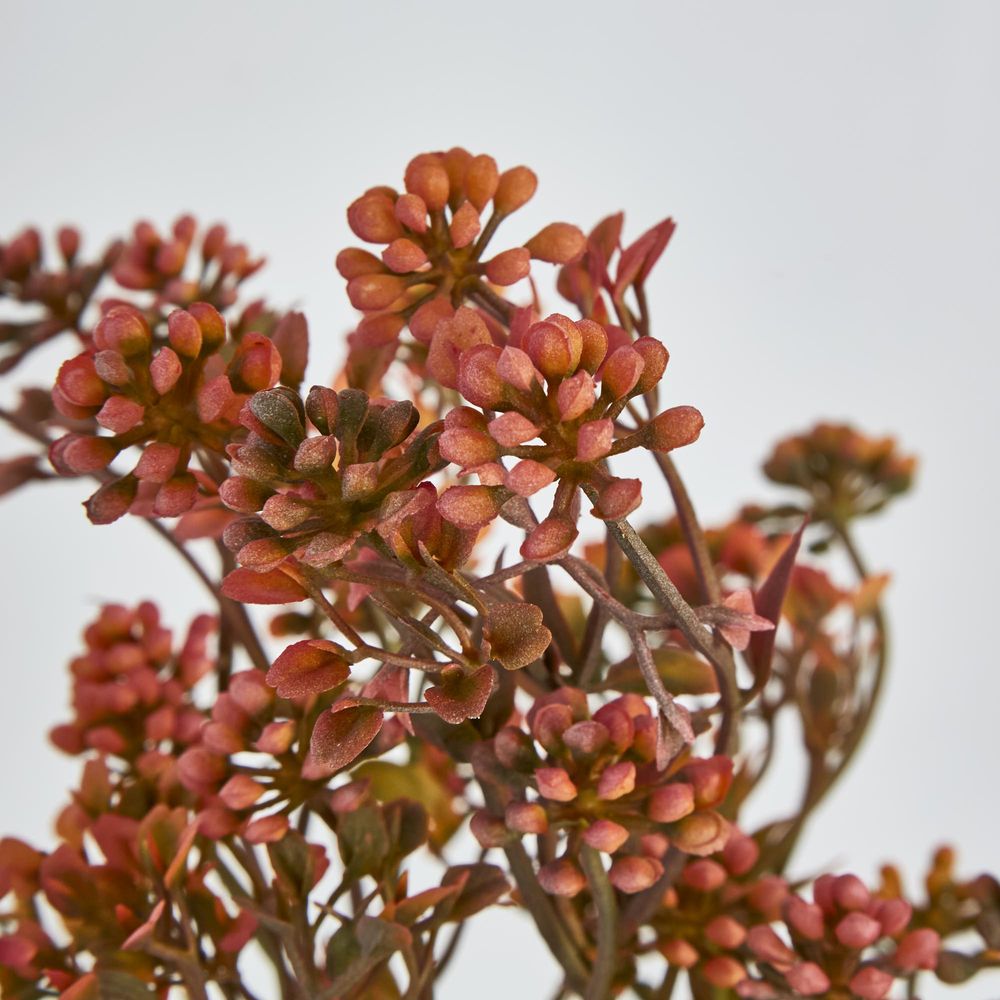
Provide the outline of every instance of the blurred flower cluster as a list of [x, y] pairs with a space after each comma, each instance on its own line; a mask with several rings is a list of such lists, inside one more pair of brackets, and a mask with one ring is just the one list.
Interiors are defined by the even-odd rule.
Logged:
[[[72, 1000], [182, 996], [231, 1000], [428, 1000], [460, 951], [463, 922], [493, 904], [525, 911], [560, 971], [560, 997], [669, 999], [682, 983], [696, 1000], [814, 996], [858, 1000], [915, 995], [921, 975], [957, 984], [1000, 964], [1000, 887], [993, 875], [959, 878], [949, 848], [935, 854], [922, 903], [909, 899], [892, 865], [873, 888], [853, 874], [794, 873], [795, 847], [819, 806], [856, 757], [882, 689], [887, 657], [886, 574], [869, 572], [852, 526], [910, 489], [916, 463], [890, 439], [827, 423], [778, 443], [763, 470], [791, 499], [745, 505], [722, 526], [703, 528], [672, 453], [697, 441], [705, 421], [694, 405], [662, 405], [669, 351], [651, 330], [650, 279], [676, 228], [668, 218], [627, 242], [622, 214], [606, 216], [588, 234], [566, 222], [543, 223], [523, 245], [492, 245], [502, 221], [527, 207], [538, 186], [534, 172], [458, 148], [419, 154], [404, 169], [402, 187], [372, 186], [348, 206], [347, 225], [369, 248], [343, 249], [336, 265], [360, 319], [347, 335], [344, 368], [327, 382], [305, 383], [310, 334], [304, 315], [242, 298], [262, 262], [218, 225], [203, 230], [187, 215], [162, 232], [146, 221], [93, 258], [74, 228], [58, 230], [54, 257], [33, 228], [0, 244], [0, 372], [11, 373], [32, 350], [66, 337], [51, 389], [25, 386], [0, 416], [30, 447], [0, 464], [0, 494], [59, 477], [87, 478], [86, 515], [100, 526], [131, 513], [175, 549], [204, 588], [207, 607], [176, 644], [153, 603], [106, 605], [84, 631], [84, 651], [70, 662], [72, 716], [50, 734], [57, 748], [81, 759], [82, 775], [42, 849], [10, 837], [0, 841], [0, 988], [4, 996]], [[806, 766], [786, 812], [754, 828], [744, 810], [777, 757], [799, 752]], [[563, 311], [542, 308], [545, 264]]]

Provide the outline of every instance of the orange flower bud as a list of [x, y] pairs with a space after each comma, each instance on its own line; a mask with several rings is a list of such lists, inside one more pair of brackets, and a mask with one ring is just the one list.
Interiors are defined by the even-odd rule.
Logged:
[[540, 795], [552, 801], [569, 802], [576, 798], [578, 791], [577, 787], [565, 769], [557, 767], [538, 768], [535, 772], [536, 783]]
[[533, 171], [524, 166], [517, 166], [502, 173], [499, 177], [493, 200], [495, 210], [502, 215], [508, 215], [520, 208], [532, 198], [537, 187], [537, 178]]
[[485, 272], [488, 280], [494, 284], [502, 286], [509, 286], [526, 277], [530, 272], [530, 252], [524, 248], [513, 248], [502, 252], [486, 263]]
[[467, 198], [480, 213], [494, 195], [498, 187], [499, 175], [496, 161], [490, 156], [481, 154], [472, 158], [465, 167], [464, 185]]
[[564, 265], [579, 259], [586, 249], [586, 238], [579, 228], [568, 223], [554, 222], [545, 227], [525, 244], [532, 258], [551, 263]]
[[523, 834], [542, 834], [548, 830], [548, 819], [544, 808], [537, 803], [519, 802], [512, 802], [507, 807], [505, 813], [505, 822], [508, 829]]
[[428, 212], [426, 203], [419, 195], [406, 193], [400, 196], [395, 202], [394, 213], [396, 219], [407, 228], [416, 233], [421, 234], [426, 233], [428, 226], [427, 216]]
[[407, 192], [420, 196], [430, 211], [439, 211], [447, 205], [449, 196], [450, 184], [448, 173], [438, 156], [434, 154], [420, 154], [409, 162], [405, 172], [404, 181]]
[[450, 221], [449, 230], [452, 243], [455, 248], [463, 248], [471, 244], [478, 234], [481, 227], [479, 214], [473, 205], [469, 202], [464, 202], [457, 210]]
[[406, 285], [404, 280], [396, 276], [384, 274], [369, 274], [360, 276], [349, 281], [347, 288], [349, 299], [355, 308], [367, 311], [385, 309], [394, 303], [405, 291]]
[[542, 866], [538, 872], [538, 880], [544, 891], [552, 895], [567, 897], [574, 897], [586, 887], [586, 879], [579, 867], [571, 860], [567, 858], [563, 858]]
[[696, 408], [689, 406], [675, 406], [661, 413], [637, 433], [642, 436], [644, 445], [654, 451], [666, 452], [692, 443], [697, 440], [704, 425], [704, 418]]
[[411, 240], [404, 238], [397, 238], [382, 251], [382, 259], [388, 268], [399, 275], [415, 271], [427, 263], [428, 257], [425, 251]]
[[385, 194], [369, 194], [362, 196], [350, 205], [347, 211], [348, 224], [352, 230], [360, 239], [373, 243], [389, 243], [403, 234], [399, 221], [395, 217], [393, 200]]

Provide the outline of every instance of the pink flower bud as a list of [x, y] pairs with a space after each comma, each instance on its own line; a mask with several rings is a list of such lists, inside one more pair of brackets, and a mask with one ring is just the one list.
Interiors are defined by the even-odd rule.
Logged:
[[536, 461], [529, 459], [523, 459], [504, 474], [504, 485], [513, 492], [524, 497], [530, 496], [552, 483], [556, 477], [556, 473], [548, 467]]
[[746, 971], [743, 965], [732, 957], [719, 955], [712, 958], [703, 964], [701, 968], [702, 974], [709, 983], [721, 989], [732, 989], [746, 977]]
[[858, 971], [850, 980], [849, 987], [856, 995], [864, 1000], [883, 1000], [891, 989], [893, 982], [893, 976], [886, 972], [873, 966], [867, 966]]
[[905, 935], [899, 943], [892, 958], [893, 964], [904, 973], [910, 973], [918, 969], [932, 970], [936, 967], [941, 943], [940, 935], [935, 930], [928, 928], [920, 928], [912, 931]]
[[543, 797], [553, 801], [568, 802], [576, 798], [578, 791], [577, 787], [565, 769], [557, 767], [537, 768], [534, 773], [539, 793]]
[[876, 900], [873, 914], [880, 922], [883, 935], [894, 937], [901, 933], [909, 924], [912, 916], [912, 908], [909, 903], [902, 899], [892, 898], [893, 899]]
[[168, 338], [171, 346], [178, 356], [192, 359], [198, 357], [202, 349], [203, 339], [200, 326], [190, 313], [183, 310], [175, 310], [168, 318]]
[[402, 195], [396, 200], [394, 210], [395, 217], [400, 223], [413, 232], [421, 234], [427, 231], [427, 216], [428, 212], [427, 205], [419, 195], [407, 193]]
[[601, 774], [598, 782], [597, 791], [599, 798], [606, 801], [615, 800], [632, 792], [635, 788], [636, 772], [635, 764], [630, 761], [620, 761], [605, 767]]
[[690, 444], [697, 440], [704, 425], [704, 418], [696, 408], [689, 406], [677, 406], [664, 411], [637, 433], [641, 434], [646, 447], [654, 451], [665, 452]]
[[576, 459], [583, 462], [593, 462], [605, 457], [611, 450], [614, 438], [614, 425], [612, 419], [602, 419], [583, 424], [579, 429], [577, 437], [577, 448]]
[[649, 799], [647, 807], [647, 815], [656, 822], [667, 823], [673, 823], [691, 814], [695, 810], [694, 789], [690, 784], [675, 782], [658, 788], [654, 790]]
[[507, 807], [505, 813], [505, 821], [507, 829], [522, 834], [542, 834], [548, 830], [548, 819], [544, 808], [537, 803], [519, 802], [512, 802]]
[[438, 296], [421, 305], [414, 313], [409, 322], [409, 328], [415, 338], [423, 344], [430, 344], [439, 325], [442, 321], [450, 319], [455, 315], [455, 310], [447, 296]]
[[273, 814], [253, 821], [246, 828], [243, 835], [247, 842], [253, 844], [274, 843], [283, 839], [289, 828], [289, 821], [287, 815]]
[[658, 949], [670, 964], [685, 969], [693, 967], [699, 960], [701, 956], [695, 947], [687, 941], [680, 939], [672, 939], [658, 945]]
[[573, 522], [552, 514], [531, 531], [520, 548], [520, 553], [523, 559], [536, 562], [546, 562], [559, 558], [569, 550], [578, 533]]
[[294, 741], [296, 732], [296, 723], [290, 719], [268, 723], [263, 729], [260, 736], [254, 745], [258, 751], [274, 755], [280, 755], [286, 753], [291, 747]]
[[484, 849], [503, 847], [512, 838], [504, 821], [483, 810], [478, 810], [472, 814], [470, 822], [470, 830], [477, 841]]
[[495, 487], [477, 486], [455, 486], [449, 488], [442, 494], [437, 503], [438, 511], [444, 519], [462, 530], [479, 530], [491, 522], [499, 513], [499, 505]]
[[510, 286], [528, 276], [530, 272], [530, 254], [527, 249], [518, 247], [501, 252], [485, 264], [485, 271], [487, 279], [494, 284], [502, 286]]
[[854, 875], [848, 874], [837, 878], [833, 886], [833, 897], [837, 904], [844, 910], [866, 910], [871, 901], [871, 894], [860, 878]]
[[469, 202], [464, 202], [455, 212], [449, 225], [449, 233], [452, 244], [457, 250], [470, 245], [474, 241], [480, 230], [481, 226], [479, 214], [474, 206]]
[[644, 363], [640, 354], [630, 346], [621, 346], [605, 361], [601, 371], [602, 387], [615, 399], [625, 397], [635, 388], [643, 372]]
[[508, 346], [503, 349], [498, 360], [498, 373], [505, 382], [514, 388], [522, 392], [529, 392], [533, 383], [540, 381], [540, 376], [533, 364], [530, 357], [523, 351], [515, 347]]
[[469, 348], [460, 354], [458, 365], [457, 388], [466, 400], [485, 409], [494, 409], [502, 403], [506, 394], [506, 386], [498, 370], [498, 360], [502, 349], [491, 344], [483, 344]]
[[573, 321], [561, 314], [553, 314], [542, 321], [531, 326], [527, 332], [525, 344], [527, 353], [538, 370], [549, 380], [561, 378], [573, 373], [578, 366], [582, 351], [582, 336], [579, 329]]
[[406, 282], [401, 278], [393, 275], [381, 274], [367, 274], [350, 280], [347, 287], [348, 295], [352, 305], [359, 310], [373, 310], [386, 309], [396, 301], [406, 290]]
[[115, 395], [108, 398], [96, 416], [97, 422], [102, 426], [116, 434], [123, 434], [142, 423], [145, 413], [144, 407], [140, 404], [123, 396]]
[[700, 892], [711, 892], [721, 887], [727, 881], [728, 875], [723, 866], [711, 859], [704, 858], [697, 861], [691, 862], [684, 868], [681, 876], [683, 883]]
[[557, 403], [560, 419], [564, 421], [572, 421], [586, 413], [594, 404], [596, 400], [596, 393], [593, 379], [587, 371], [580, 371], [571, 377], [564, 380], [559, 386], [557, 393]]
[[719, 947], [728, 950], [734, 950], [740, 947], [747, 936], [747, 929], [733, 917], [726, 915], [720, 915], [711, 920], [705, 927], [705, 935], [708, 939]]
[[825, 994], [830, 988], [830, 979], [815, 962], [802, 962], [795, 965], [785, 973], [786, 980], [791, 988], [803, 996], [814, 996]]
[[239, 811], [248, 808], [257, 802], [264, 793], [265, 788], [247, 774], [236, 774], [223, 785], [219, 793], [219, 797], [228, 808], [235, 811]]
[[723, 851], [723, 862], [729, 871], [735, 875], [743, 875], [751, 870], [759, 858], [760, 850], [755, 840], [741, 831], [734, 829]]
[[567, 897], [574, 897], [586, 887], [586, 879], [579, 867], [571, 860], [567, 858], [563, 858], [542, 866], [538, 872], [538, 880], [544, 891], [552, 895]]
[[629, 831], [624, 827], [610, 819], [599, 819], [591, 824], [583, 834], [582, 838], [585, 843], [597, 850], [607, 853], [613, 853], [626, 843], [629, 837]]
[[672, 835], [675, 845], [686, 853], [702, 856], [713, 854], [724, 847], [729, 835], [730, 827], [726, 820], [715, 812], [698, 812], [681, 820]]
[[818, 941], [823, 939], [825, 927], [823, 912], [820, 906], [816, 903], [808, 903], [799, 896], [788, 896], [784, 904], [784, 919], [794, 934], [809, 941]]
[[573, 724], [562, 735], [565, 746], [575, 753], [584, 756], [589, 756], [597, 753], [607, 745], [610, 735], [606, 727], [599, 722], [592, 720], [585, 720]]
[[63, 363], [57, 375], [56, 384], [64, 397], [76, 406], [88, 408], [100, 407], [108, 395], [107, 388], [96, 370], [95, 361], [90, 355], [80, 355]]
[[96, 326], [94, 333], [94, 344], [101, 350], [109, 349], [116, 351], [127, 358], [141, 354], [148, 350], [152, 341], [150, 329], [142, 313], [130, 306], [116, 306], [109, 311]]
[[753, 927], [749, 930], [747, 937], [747, 944], [759, 960], [778, 966], [794, 963], [796, 959], [796, 955], [780, 937], [767, 924], [761, 924]]
[[655, 884], [663, 872], [663, 866], [656, 859], [636, 856], [627, 856], [614, 859], [608, 874], [609, 880], [614, 887], [623, 893], [630, 894], [641, 892]]
[[358, 237], [366, 242], [387, 244], [402, 234], [400, 225], [394, 214], [394, 205], [391, 199], [383, 194], [367, 194], [358, 199], [349, 206], [347, 213], [349, 226]]
[[874, 943], [881, 936], [881, 926], [877, 920], [863, 912], [855, 911], [848, 914], [836, 925], [835, 933], [839, 941], [846, 947], [861, 950]]
[[488, 425], [489, 433], [502, 447], [509, 448], [516, 447], [532, 440], [538, 436], [539, 428], [521, 414], [515, 411], [508, 411], [493, 419]]
[[388, 268], [397, 274], [405, 274], [417, 270], [428, 262], [428, 257], [425, 251], [411, 240], [404, 238], [397, 238], [382, 251], [382, 259]]

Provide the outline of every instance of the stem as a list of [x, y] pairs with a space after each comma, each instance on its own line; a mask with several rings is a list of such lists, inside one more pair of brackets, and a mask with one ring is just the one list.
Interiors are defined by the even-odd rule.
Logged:
[[602, 1000], [610, 996], [616, 961], [618, 912], [616, 896], [601, 862], [599, 852], [587, 845], [581, 845], [580, 861], [589, 884], [591, 896], [597, 912], [597, 952], [585, 994], [585, 1000]]
[[[736, 750], [738, 733], [734, 723], [734, 714], [739, 703], [739, 691], [732, 660], [720, 652], [720, 645], [703, 626], [693, 609], [686, 602], [659, 563], [628, 521], [623, 519], [606, 521], [611, 535], [656, 599], [675, 616], [677, 626], [694, 649], [704, 655], [714, 667], [719, 685], [722, 716], [716, 742], [716, 752], [732, 755]], [[595, 492], [591, 498], [596, 504], [597, 498]], [[589, 497], [593, 491], [585, 487]]]

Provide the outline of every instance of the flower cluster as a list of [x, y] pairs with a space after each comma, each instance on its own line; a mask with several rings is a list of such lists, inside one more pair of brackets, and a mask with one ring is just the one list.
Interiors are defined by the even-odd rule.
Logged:
[[[276, 385], [283, 372], [283, 357], [272, 339], [250, 332], [237, 341], [229, 335], [222, 315], [208, 303], [193, 303], [188, 310], [176, 310], [169, 315], [164, 334], [155, 335], [143, 313], [130, 306], [111, 307], [94, 330], [93, 348], [62, 364], [52, 396], [59, 413], [75, 419], [95, 418], [98, 427], [111, 433], [71, 433], [54, 442], [50, 454], [56, 470], [66, 475], [103, 474], [119, 454], [135, 446], [142, 450], [130, 474], [110, 477], [87, 501], [87, 514], [94, 523], [107, 524], [126, 513], [138, 498], [150, 502], [152, 515], [170, 517], [186, 513], [198, 499], [200, 485], [211, 490], [211, 472], [217, 466], [238, 423], [238, 414], [250, 393]], [[197, 473], [188, 467], [196, 455], [202, 468]]]
[[[427, 368], [438, 383], [457, 389], [470, 405], [449, 411], [440, 443], [441, 455], [480, 479], [481, 486], [454, 486], [441, 497], [441, 514], [462, 528], [477, 529], [489, 523], [512, 496], [528, 497], [558, 480], [553, 506], [547, 517], [528, 534], [521, 555], [533, 561], [547, 561], [565, 554], [577, 535], [578, 490], [582, 487], [593, 495], [595, 516], [616, 521], [633, 512], [642, 501], [640, 480], [615, 478], [605, 467], [606, 458], [640, 447], [664, 452], [696, 441], [704, 422], [699, 411], [689, 406], [672, 407], [620, 438], [615, 422], [631, 398], [654, 391], [668, 363], [668, 351], [651, 336], [632, 341], [620, 328], [606, 327], [587, 319], [576, 322], [558, 313], [521, 328], [515, 325], [505, 346], [496, 346], [484, 321], [474, 310], [462, 307], [452, 318], [440, 321], [431, 340]], [[518, 460], [508, 469], [500, 461], [506, 457]]]
[[135, 225], [131, 237], [124, 245], [113, 266], [112, 276], [121, 287], [129, 290], [154, 292], [157, 303], [186, 306], [202, 300], [223, 311], [235, 303], [241, 283], [259, 270], [264, 264], [264, 258], [253, 258], [245, 244], [232, 242], [224, 225], [215, 224], [199, 235], [197, 221], [189, 214], [176, 219], [167, 235], [161, 234], [151, 222], [143, 221]]
[[[346, 281], [350, 303], [366, 314], [349, 342], [348, 374], [352, 384], [373, 390], [396, 352], [399, 333], [407, 326], [416, 342], [415, 361], [423, 357], [440, 320], [451, 318], [464, 300], [488, 304], [496, 297], [490, 286], [510, 286], [530, 276], [531, 259], [564, 264], [582, 255], [586, 240], [578, 228], [566, 223], [550, 223], [523, 246], [507, 249], [484, 261], [482, 255], [501, 222], [533, 198], [538, 179], [528, 167], [519, 166], [500, 172], [494, 158], [455, 147], [446, 152], [418, 154], [406, 167], [403, 194], [383, 185], [369, 190], [349, 206], [347, 216], [352, 231], [365, 242], [385, 245], [380, 257], [360, 248], [344, 249], [337, 258], [337, 268]], [[484, 225], [481, 218], [492, 202], [492, 209]]]
[[102, 279], [118, 258], [122, 248], [121, 242], [112, 243], [95, 261], [83, 262], [80, 253], [82, 240], [79, 231], [71, 226], [58, 229], [55, 240], [60, 258], [56, 267], [47, 265], [43, 239], [36, 229], [25, 229], [0, 246], [0, 300], [11, 299], [20, 310], [31, 314], [26, 318], [0, 322], [0, 346], [8, 349], [0, 361], [0, 373], [8, 372], [33, 350], [64, 331], [75, 331], [82, 337], [82, 315]]
[[612, 884], [623, 893], [634, 894], [652, 886], [663, 873], [662, 859], [671, 846], [687, 854], [709, 855], [725, 847], [731, 826], [716, 809], [726, 796], [732, 777], [732, 760], [722, 757], [681, 760], [665, 771], [657, 766], [658, 724], [644, 698], [627, 694], [606, 703], [590, 715], [586, 695], [577, 689], [563, 688], [536, 701], [526, 719], [528, 731], [512, 726], [504, 727], [492, 741], [492, 759], [480, 755], [481, 780], [490, 780], [489, 771], [509, 772], [502, 784], [509, 796], [501, 816], [489, 810], [475, 814], [472, 830], [483, 846], [500, 846], [512, 835], [558, 833], [567, 837], [563, 856], [541, 866], [538, 877], [545, 890], [557, 895], [575, 896], [587, 882], [574, 856], [582, 844], [614, 856], [608, 876]]
[[[219, 494], [231, 509], [251, 516], [235, 522], [226, 531], [225, 540], [242, 565], [262, 570], [272, 569], [292, 553], [309, 566], [324, 567], [346, 558], [362, 534], [376, 530], [387, 533], [407, 515], [408, 504], [397, 498], [414, 490], [426, 476], [441, 467], [436, 447], [437, 428], [433, 425], [414, 435], [419, 413], [411, 402], [378, 403], [359, 390], [345, 389], [339, 393], [319, 385], [311, 389], [304, 404], [298, 395], [284, 388], [254, 394], [239, 416], [250, 432], [246, 440], [232, 449], [232, 470], [236, 474], [224, 483]], [[319, 433], [307, 437], [306, 419]]]
[[854, 517], [868, 515], [881, 510], [892, 498], [908, 491], [912, 486], [916, 465], [915, 457], [900, 454], [893, 438], [869, 438], [848, 425], [820, 423], [809, 432], [782, 440], [764, 465], [764, 473], [774, 482], [802, 489], [810, 495], [812, 516], [815, 521], [827, 521], [839, 526]]
[[[101, 525], [132, 512], [152, 524], [195, 571], [218, 610], [196, 618], [178, 647], [152, 604], [104, 606], [72, 663], [72, 717], [51, 732], [56, 746], [83, 759], [83, 778], [56, 819], [57, 846], [48, 854], [13, 838], [0, 841], [0, 990], [5, 996], [254, 998], [243, 948], [272, 965], [280, 997], [427, 998], [453, 955], [462, 922], [493, 903], [526, 908], [560, 968], [562, 995], [670, 997], [682, 976], [693, 997], [884, 999], [902, 979], [912, 995], [924, 970], [955, 983], [1000, 963], [1000, 884], [990, 876], [958, 881], [949, 851], [936, 855], [923, 907], [911, 908], [891, 867], [873, 892], [853, 875], [821, 875], [805, 898], [790, 866], [799, 835], [855, 754], [874, 713], [887, 658], [882, 574], [870, 574], [852, 536], [852, 518], [880, 510], [912, 483], [914, 463], [892, 443], [829, 424], [779, 444], [765, 473], [807, 495], [794, 504], [744, 507], [728, 525], [704, 531], [670, 451], [696, 441], [705, 422], [697, 408], [660, 402], [669, 351], [652, 333], [646, 284], [675, 229], [669, 218], [625, 244], [622, 214], [607, 216], [588, 234], [561, 222], [500, 253], [490, 245], [500, 223], [533, 197], [536, 175], [457, 148], [413, 158], [401, 190], [371, 187], [347, 209], [351, 230], [381, 252], [350, 247], [336, 261], [360, 318], [339, 376], [303, 392], [309, 340], [304, 316], [238, 300], [261, 263], [217, 225], [203, 232], [185, 215], [164, 233], [145, 221], [95, 263], [82, 263], [76, 230], [60, 230], [54, 266], [33, 229], [0, 246], [1, 372], [60, 331], [76, 335], [79, 353], [61, 365], [52, 392], [28, 389], [0, 417], [36, 450], [0, 463], [0, 494], [51, 475], [37, 463], [46, 453], [57, 473], [96, 479], [87, 515]], [[744, 807], [785, 747], [786, 722], [799, 727], [806, 771], [797, 812], [751, 830]], [[621, 455], [655, 460], [666, 518], [639, 479], [616, 476]], [[557, 264], [557, 289], [574, 315], [542, 308], [531, 262]], [[489, 560], [479, 537], [500, 516], [520, 533]], [[483, 850], [477, 863], [448, 865], [467, 828]], [[577, 546], [583, 498], [599, 521], [585, 550]], [[429, 851], [445, 871], [424, 885], [416, 851]], [[245, 605], [275, 606], [268, 636]], [[829, 548], [846, 557], [835, 576], [822, 563]]]
[[127, 762], [139, 771], [152, 775], [162, 767], [164, 745], [173, 752], [195, 742], [205, 717], [192, 705], [191, 692], [200, 679], [216, 668], [207, 643], [216, 626], [215, 618], [204, 614], [194, 620], [179, 651], [173, 652], [171, 631], [162, 625], [158, 609], [148, 601], [133, 609], [120, 605], [106, 605], [84, 633], [87, 650], [69, 664], [73, 679], [72, 703], [74, 714], [72, 721], [55, 727], [50, 737], [62, 751], [76, 755], [92, 749]]

